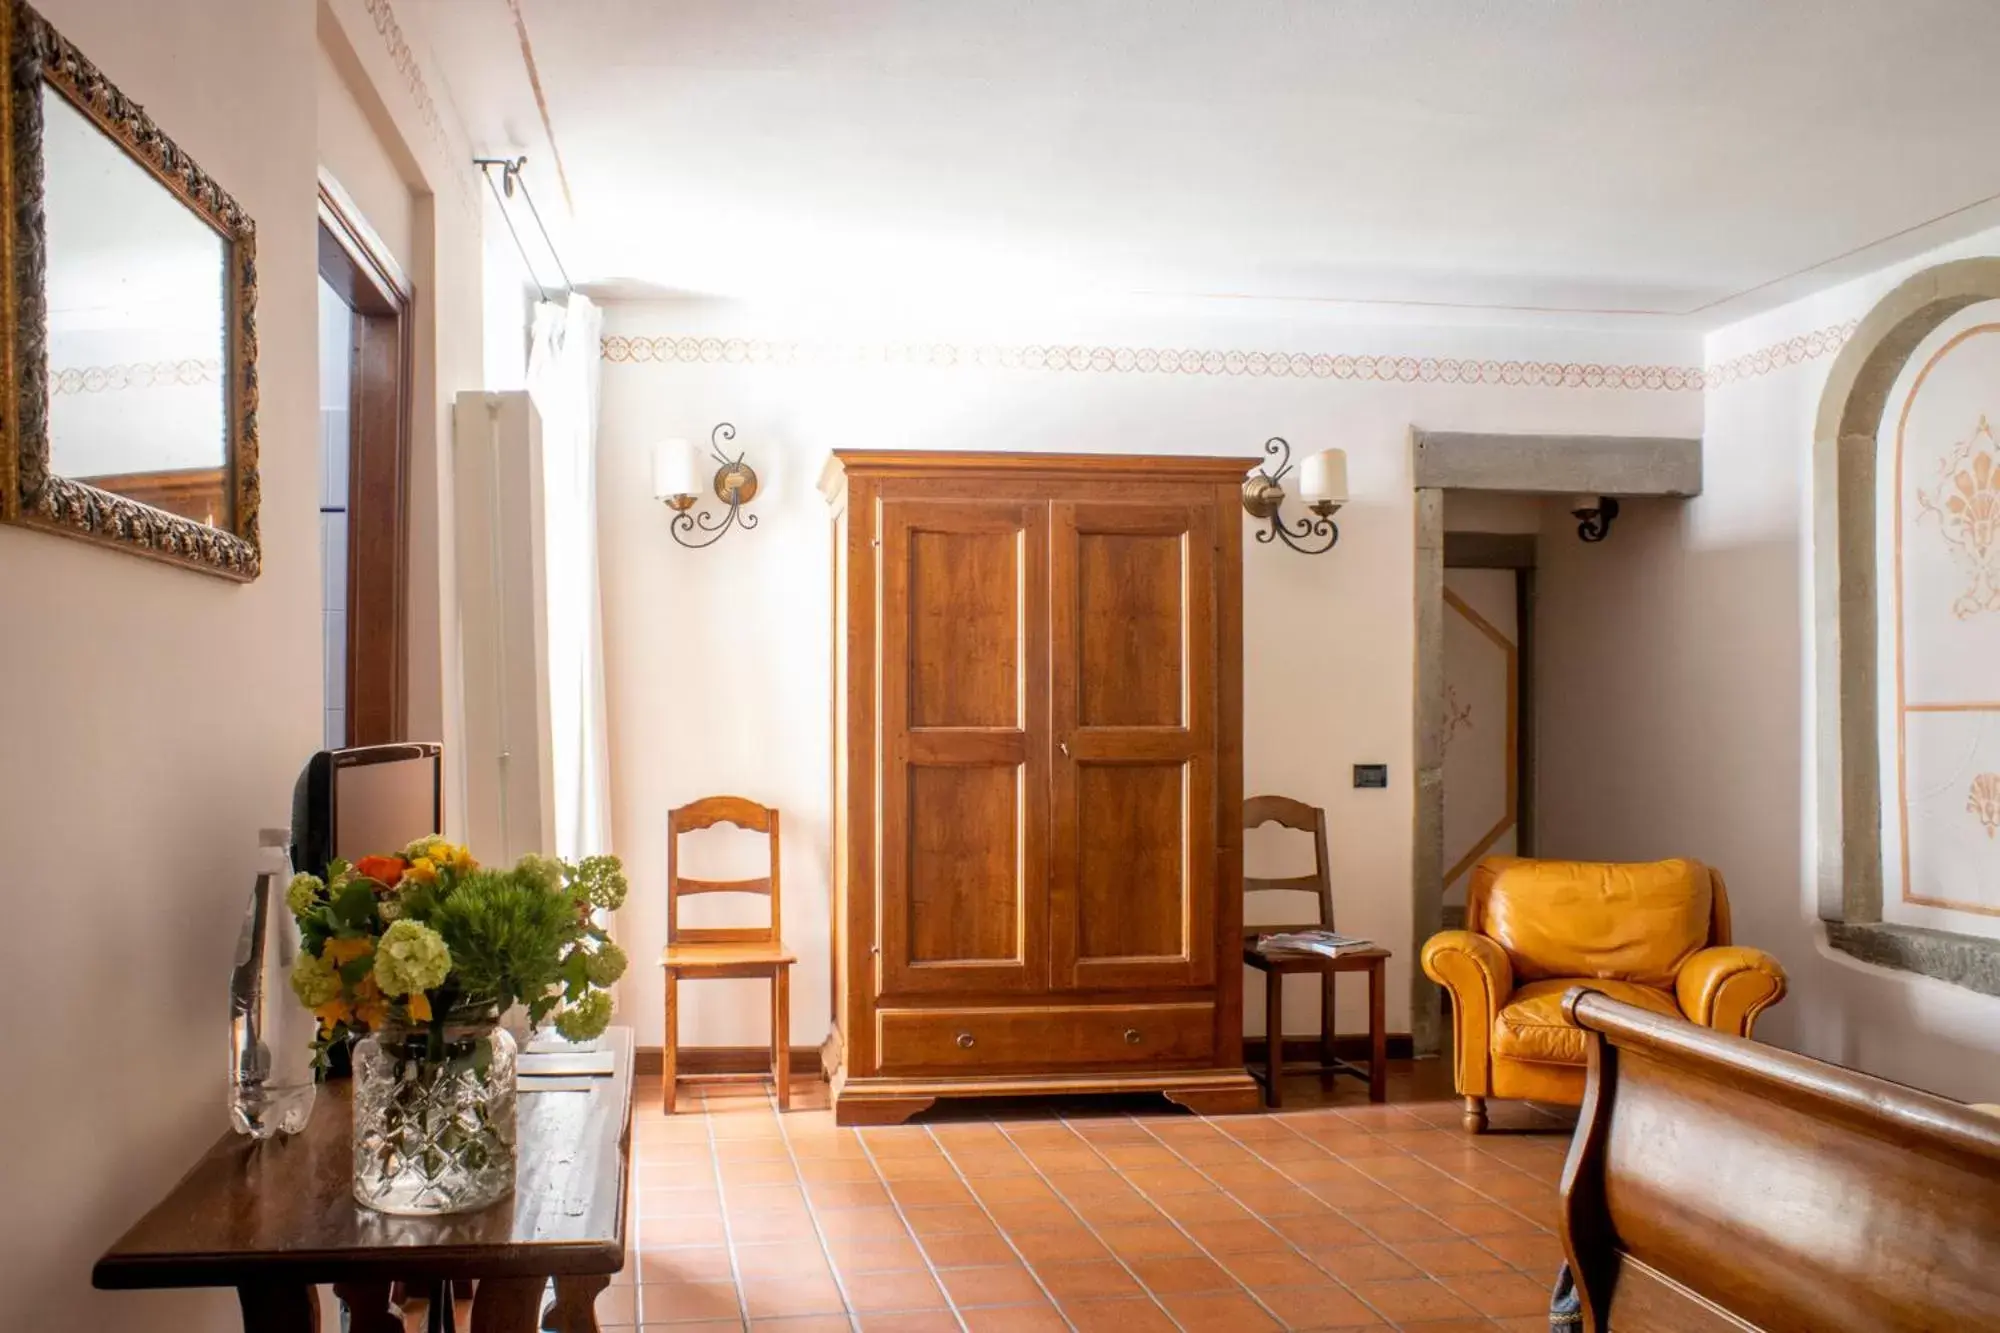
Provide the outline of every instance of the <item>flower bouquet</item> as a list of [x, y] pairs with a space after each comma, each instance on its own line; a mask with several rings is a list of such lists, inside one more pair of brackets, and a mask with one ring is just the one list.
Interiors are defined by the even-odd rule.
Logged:
[[577, 864], [531, 855], [505, 870], [480, 866], [463, 847], [424, 838], [395, 855], [331, 862], [326, 879], [301, 874], [288, 887], [288, 905], [300, 924], [302, 951], [291, 978], [296, 997], [318, 1017], [317, 1054], [354, 1039], [354, 1192], [360, 1203], [386, 1212], [420, 1214], [460, 1212], [485, 1206], [511, 1192], [514, 1176], [515, 1042], [499, 1024], [501, 1014], [521, 1002], [536, 1025], [552, 1017], [558, 1033], [577, 1042], [601, 1035], [612, 1013], [608, 988], [625, 970], [626, 958], [597, 919], [622, 904], [628, 886], [616, 857], [589, 857]]

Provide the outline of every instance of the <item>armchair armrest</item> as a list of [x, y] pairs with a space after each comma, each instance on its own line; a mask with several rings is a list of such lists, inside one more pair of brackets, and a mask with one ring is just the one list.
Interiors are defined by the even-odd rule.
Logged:
[[1732, 1035], [1750, 1037], [1757, 1014], [1783, 998], [1787, 988], [1786, 972], [1773, 956], [1759, 949], [1735, 946], [1705, 948], [1692, 955], [1675, 978], [1676, 998], [1689, 1021]]
[[1440, 931], [1426, 942], [1420, 960], [1426, 975], [1447, 989], [1451, 996], [1454, 1031], [1455, 1077], [1458, 1093], [1467, 1096], [1483, 1096], [1490, 1093], [1489, 1049], [1494, 1018], [1514, 989], [1511, 963], [1503, 949], [1492, 939], [1466, 930]]

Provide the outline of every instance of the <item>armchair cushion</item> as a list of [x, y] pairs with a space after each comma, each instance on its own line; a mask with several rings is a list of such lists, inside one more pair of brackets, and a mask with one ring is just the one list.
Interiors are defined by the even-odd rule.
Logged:
[[1467, 922], [1504, 948], [1515, 976], [1524, 981], [1590, 978], [1622, 981], [1648, 987], [1671, 988], [1687, 960], [1709, 943], [1713, 901], [1709, 869], [1697, 861], [1679, 859], [1637, 864], [1519, 860], [1500, 865], [1486, 892], [1482, 921]]
[[1786, 994], [1785, 972], [1776, 959], [1764, 951], [1748, 947], [1735, 946], [1701, 949], [1688, 960], [1675, 981], [1679, 1005], [1690, 1021], [1732, 1035], [1749, 1036], [1756, 1016]]
[[1562, 978], [1530, 982], [1522, 985], [1499, 1010], [1493, 1026], [1491, 1049], [1494, 1057], [1524, 1062], [1580, 1066], [1586, 1062], [1587, 1044], [1585, 1032], [1568, 1021], [1561, 1008], [1562, 997], [1572, 988], [1581, 986], [1669, 1017], [1681, 1016], [1673, 994], [1652, 986], [1595, 978]]

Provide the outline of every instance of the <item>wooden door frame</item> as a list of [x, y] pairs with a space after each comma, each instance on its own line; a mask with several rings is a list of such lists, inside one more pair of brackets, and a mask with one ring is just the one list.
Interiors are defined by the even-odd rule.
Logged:
[[352, 310], [349, 478], [348, 483], [346, 720], [349, 746], [407, 740], [407, 628], [409, 468], [412, 387], [414, 372], [413, 287], [398, 263], [339, 185], [322, 171], [318, 187], [318, 272]]

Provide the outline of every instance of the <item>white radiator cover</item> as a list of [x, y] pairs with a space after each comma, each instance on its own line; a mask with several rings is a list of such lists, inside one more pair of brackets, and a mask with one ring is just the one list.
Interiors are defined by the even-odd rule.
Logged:
[[456, 497], [456, 561], [460, 610], [459, 636], [463, 677], [466, 808], [461, 825], [474, 856], [488, 864], [509, 864], [526, 853], [553, 854], [555, 821], [549, 699], [540, 418], [526, 391], [460, 393], [454, 403], [454, 474]]

